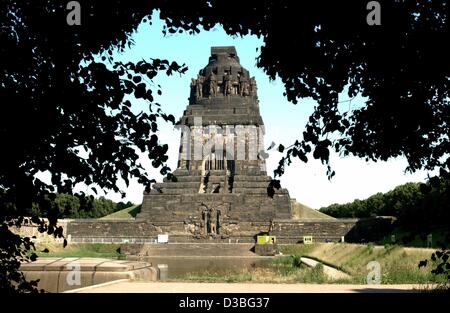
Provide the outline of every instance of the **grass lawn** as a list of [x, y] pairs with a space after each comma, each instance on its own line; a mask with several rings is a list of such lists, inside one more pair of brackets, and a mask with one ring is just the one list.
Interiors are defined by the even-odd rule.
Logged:
[[176, 281], [214, 282], [218, 282], [235, 283], [239, 282], [256, 283], [324, 283], [329, 282], [324, 274], [321, 267], [313, 268], [292, 266], [290, 258], [283, 257], [276, 261], [272, 266], [267, 268], [257, 268], [239, 271], [231, 271], [227, 273], [194, 273], [185, 275], [171, 280]]
[[100, 218], [100, 220], [105, 219], [134, 219], [139, 212], [140, 212], [141, 206], [142, 205], [135, 205], [124, 209], [105, 216]]
[[369, 245], [351, 244], [334, 243], [332, 244], [318, 244], [310, 245], [307, 249], [302, 245], [292, 245], [280, 246], [280, 251], [286, 254], [301, 256], [309, 256], [335, 266], [350, 274], [354, 283], [365, 283], [367, 275], [370, 271], [367, 267], [368, 263], [372, 261], [376, 261], [380, 263], [381, 269], [381, 279], [383, 284], [422, 283], [429, 283], [441, 280], [430, 273], [433, 264], [429, 264], [426, 268], [417, 268], [420, 260], [429, 259], [434, 250], [422, 248], [411, 248], [394, 245], [378, 246]]
[[308, 218], [329, 219], [334, 219], [334, 218], [319, 211], [311, 208], [303, 204], [296, 201], [292, 201], [292, 208], [293, 218], [296, 219]]
[[[337, 244], [321, 244], [305, 245], [301, 244], [293, 245], [280, 245], [279, 249], [285, 256], [279, 258], [266, 268], [256, 268], [219, 274], [215, 273], [191, 273], [177, 279], [178, 280], [205, 282], [243, 282], [266, 283], [342, 283], [367, 284], [367, 275], [370, 270], [366, 268], [369, 262], [376, 261], [380, 263], [381, 269], [381, 284], [424, 284], [444, 282], [443, 277], [436, 277], [430, 273], [432, 265], [419, 269], [418, 265], [421, 260], [429, 259], [433, 249], [415, 248], [410, 248], [398, 246], [379, 246], [335, 243]], [[300, 256], [307, 256], [339, 269], [351, 275], [351, 278], [332, 281], [325, 276], [321, 267], [311, 268], [301, 265]]]

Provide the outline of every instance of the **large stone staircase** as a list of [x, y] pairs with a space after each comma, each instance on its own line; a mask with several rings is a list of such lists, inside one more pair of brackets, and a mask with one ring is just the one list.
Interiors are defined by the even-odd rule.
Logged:
[[269, 222], [272, 218], [285, 219], [291, 218], [291, 202], [286, 189], [276, 190], [274, 198], [268, 197], [267, 193], [270, 177], [255, 169], [254, 175], [248, 174], [237, 174], [231, 175], [222, 170], [212, 170], [208, 172], [207, 177], [200, 171], [186, 171], [177, 169], [174, 174], [178, 180], [175, 182], [165, 180], [163, 183], [155, 183], [150, 193], [144, 196], [141, 212], [137, 216], [138, 220], [152, 222], [169, 222], [193, 220], [198, 220], [202, 218], [201, 207], [204, 203], [209, 207], [221, 207], [223, 213], [225, 209], [229, 214], [223, 215], [223, 222], [227, 224], [227, 219], [234, 222], [243, 221]]

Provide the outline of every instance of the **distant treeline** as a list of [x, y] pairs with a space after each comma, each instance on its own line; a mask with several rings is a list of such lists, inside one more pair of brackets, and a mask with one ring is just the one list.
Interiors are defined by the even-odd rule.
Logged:
[[406, 227], [411, 228], [423, 229], [425, 227], [448, 227], [450, 219], [450, 180], [441, 181], [437, 184], [408, 183], [398, 186], [394, 189], [386, 193], [378, 193], [364, 200], [356, 200], [350, 203], [342, 204], [333, 204], [327, 207], [323, 207], [319, 211], [337, 218], [358, 218], [380, 216], [396, 216], [399, 224]]
[[91, 196], [78, 197], [73, 195], [58, 193], [55, 198], [49, 201], [49, 210], [52, 210], [58, 218], [99, 218], [134, 205], [131, 201], [125, 202], [120, 202], [117, 203], [104, 197], [95, 198]]

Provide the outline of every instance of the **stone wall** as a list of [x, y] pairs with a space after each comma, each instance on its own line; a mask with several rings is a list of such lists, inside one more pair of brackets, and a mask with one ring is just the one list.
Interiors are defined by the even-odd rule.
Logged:
[[142, 222], [133, 220], [108, 220], [86, 219], [78, 219], [68, 223], [67, 232], [72, 238], [77, 237], [149, 237], [157, 233], [161, 230], [146, 222]]
[[[183, 222], [153, 223], [142, 221], [92, 220], [77, 220], [73, 221], [68, 224], [67, 233], [70, 235], [72, 242], [103, 242], [134, 243], [151, 242], [155, 240], [158, 234], [165, 233], [169, 233], [171, 242], [193, 242], [197, 241], [220, 242], [253, 242], [256, 235], [268, 232], [270, 225], [266, 222], [240, 222], [226, 226], [229, 233], [216, 236], [215, 238], [204, 238], [196, 237], [187, 230]], [[279, 243], [288, 242], [297, 242], [301, 241], [303, 236], [314, 236], [316, 241], [336, 241], [350, 233], [357, 238], [357, 232], [351, 232], [352, 228], [358, 223], [368, 225], [379, 220], [368, 221], [359, 221], [355, 219], [347, 220], [333, 220], [329, 221], [319, 220], [275, 220], [271, 234], [276, 235]]]
[[359, 220], [355, 219], [338, 219], [334, 220], [314, 219], [309, 219], [307, 220], [288, 220], [276, 222], [272, 234], [276, 236], [279, 243], [293, 243], [302, 242], [304, 236], [313, 236], [313, 240], [321, 242], [332, 241], [339, 241], [342, 236], [346, 236], [349, 232], [356, 224]]
[[[62, 243], [64, 239], [62, 238], [56, 238], [52, 235], [48, 235], [47, 233], [42, 233], [38, 231], [38, 225], [34, 224], [25, 224], [20, 227], [21, 228], [13, 227], [10, 228], [13, 233], [26, 237], [32, 238], [32, 241], [37, 242], [42, 242], [46, 243], [51, 242], [58, 242]], [[66, 236], [67, 234], [67, 230], [69, 223], [73, 220], [69, 219], [58, 219], [58, 226], [63, 226], [63, 235]], [[43, 220], [47, 222], [46, 218]]]
[[[68, 223], [67, 232], [73, 242], [100, 243], [148, 243], [155, 242], [158, 234], [169, 233], [171, 242], [254, 242], [257, 235], [269, 232], [270, 226], [268, 222], [235, 222], [226, 224], [220, 234], [214, 237], [200, 237], [189, 231], [189, 223], [183, 222], [165, 222], [153, 223], [137, 220], [105, 220], [84, 219], [80, 220], [73, 220]], [[293, 220], [275, 220], [270, 234], [277, 236], [278, 243], [294, 243], [301, 242], [304, 236], [313, 236], [314, 240], [322, 242], [331, 241], [339, 241], [343, 235], [346, 241], [355, 242], [374, 241], [386, 235], [392, 228], [392, 218], [386, 217], [363, 219], [339, 219], [331, 220], [315, 219]]]

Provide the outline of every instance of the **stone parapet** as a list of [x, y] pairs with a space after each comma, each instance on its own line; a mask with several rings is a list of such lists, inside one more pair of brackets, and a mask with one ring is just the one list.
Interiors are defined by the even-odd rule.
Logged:
[[151, 222], [134, 220], [121, 221], [113, 220], [108, 221], [102, 220], [74, 220], [68, 224], [67, 233], [71, 236], [72, 242], [119, 243], [148, 243], [155, 242], [158, 234], [169, 233], [169, 242], [217, 242], [228, 243], [245, 242], [254, 243], [257, 235], [269, 233], [277, 237], [277, 243], [294, 243], [301, 242], [304, 236], [313, 236], [314, 240], [322, 242], [331, 241], [339, 241], [343, 235], [346, 241], [353, 242], [358, 242], [362, 240], [368, 241], [368, 232], [362, 232], [362, 228], [372, 230], [372, 236], [379, 237], [390, 231], [391, 218], [368, 218], [366, 219], [345, 219], [325, 220], [319, 219], [297, 220], [287, 219], [273, 220], [273, 225], [266, 221], [231, 220], [214, 236], [195, 233], [195, 227], [201, 227], [201, 222], [197, 220]]
[[25, 277], [28, 281], [39, 279], [38, 288], [43, 289], [48, 292], [62, 292], [112, 281], [123, 279], [149, 281], [155, 281], [159, 278], [156, 268], [152, 267], [150, 263], [133, 261], [103, 259], [95, 258], [40, 258], [34, 262], [21, 264], [20, 270], [24, 273]]

